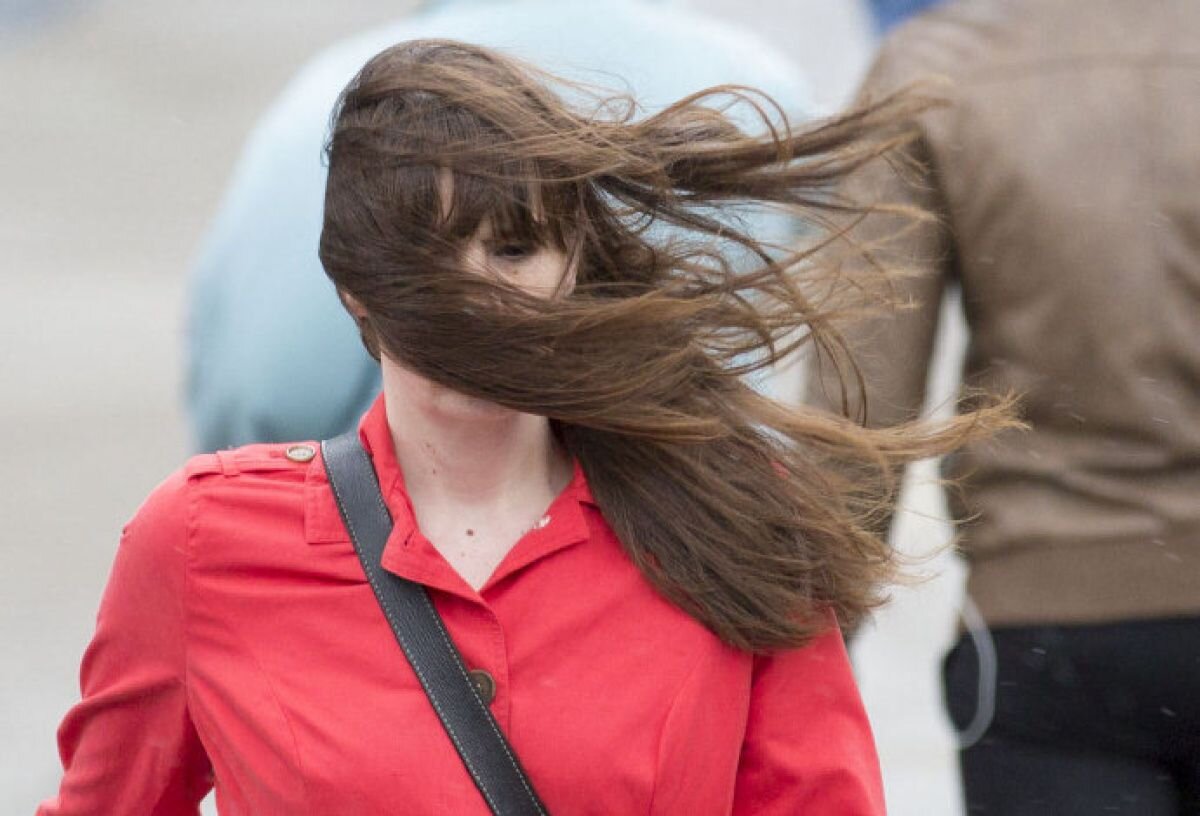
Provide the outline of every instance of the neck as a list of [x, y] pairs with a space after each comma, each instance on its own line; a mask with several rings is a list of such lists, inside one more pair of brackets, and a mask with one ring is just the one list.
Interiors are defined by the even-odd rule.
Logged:
[[490, 508], [496, 510], [514, 509], [558, 494], [570, 480], [572, 467], [568, 455], [558, 447], [547, 418], [488, 406], [458, 395], [429, 400], [396, 382], [391, 389], [385, 375], [385, 399], [390, 432], [409, 496], [415, 507], [428, 511], [438, 508]]

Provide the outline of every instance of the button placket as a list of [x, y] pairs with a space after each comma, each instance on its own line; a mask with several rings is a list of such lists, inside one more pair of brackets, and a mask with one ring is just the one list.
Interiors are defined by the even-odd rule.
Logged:
[[507, 731], [511, 724], [511, 683], [505, 634], [499, 619], [490, 607], [483, 607], [492, 628], [491, 646], [492, 658], [490, 673], [496, 685], [496, 691], [493, 700], [492, 710], [497, 719]]
[[502, 728], [507, 729], [508, 725], [510, 699], [508, 685], [509, 675], [504, 635], [497, 617], [484, 601], [458, 598], [469, 610], [469, 621], [465, 624], [477, 634], [472, 639], [475, 648], [462, 650], [469, 676], [483, 700], [488, 706]]

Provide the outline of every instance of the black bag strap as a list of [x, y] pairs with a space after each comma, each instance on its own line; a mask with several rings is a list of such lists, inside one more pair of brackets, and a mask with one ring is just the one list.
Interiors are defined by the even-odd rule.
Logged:
[[356, 433], [352, 432], [321, 443], [324, 464], [344, 523], [384, 614], [461, 759], [493, 814], [546, 816], [547, 812], [486, 704], [481, 699], [424, 586], [383, 570], [381, 563], [383, 549], [393, 524], [382, 498], [374, 468]]

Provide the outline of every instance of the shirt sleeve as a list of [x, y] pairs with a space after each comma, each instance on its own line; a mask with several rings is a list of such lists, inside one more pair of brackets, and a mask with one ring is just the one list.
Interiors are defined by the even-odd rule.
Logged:
[[834, 625], [806, 647], [755, 658], [752, 691], [745, 738], [739, 762], [733, 813], [760, 816], [802, 813], [806, 816], [881, 816], [885, 811], [882, 783], [874, 741], [839, 630]]
[[99, 610], [96, 631], [81, 664], [81, 699], [64, 718], [58, 733], [59, 750], [65, 771], [58, 796], [41, 804], [37, 816], [152, 814], [156, 816], [194, 816], [211, 785], [211, 767], [188, 713], [186, 679], [186, 645], [184, 624], [187, 514], [184, 477], [179, 474], [157, 489], [125, 530]]

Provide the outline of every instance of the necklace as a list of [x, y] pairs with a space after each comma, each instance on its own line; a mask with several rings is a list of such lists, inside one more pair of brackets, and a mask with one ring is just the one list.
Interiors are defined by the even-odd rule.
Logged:
[[[530, 525], [523, 529], [518, 536], [518, 540], [522, 538], [529, 533], [535, 530], [542, 529], [550, 523], [551, 519], [550, 514], [545, 514]], [[468, 528], [465, 532], [468, 537], [473, 537], [475, 533], [474, 529]]]

